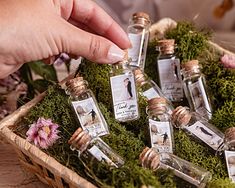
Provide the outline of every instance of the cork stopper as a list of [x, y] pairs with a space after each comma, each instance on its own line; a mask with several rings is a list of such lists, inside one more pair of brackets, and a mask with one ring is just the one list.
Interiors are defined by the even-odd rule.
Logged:
[[88, 84], [86, 80], [83, 79], [83, 77], [77, 77], [72, 79], [71, 79], [66, 82], [65, 85], [67, 86], [67, 90], [69, 93], [73, 93], [80, 94], [84, 92], [87, 88]]
[[173, 109], [172, 116], [171, 114], [172, 118], [171, 117], [173, 125], [177, 128], [181, 128], [182, 127], [187, 126], [187, 125], [189, 122], [191, 118], [191, 114], [188, 107], [186, 107], [178, 106], [174, 111]]
[[226, 129], [224, 136], [224, 142], [229, 148], [230, 149], [234, 150], [235, 148], [235, 127], [230, 128]]
[[134, 69], [134, 72], [133, 70], [136, 82], [136, 84], [141, 86], [146, 80], [145, 77], [144, 73], [139, 69]]
[[140, 24], [146, 25], [150, 24], [151, 21], [150, 18], [149, 14], [148, 14], [144, 12], [137, 12], [132, 15], [132, 19], [135, 23]]
[[159, 167], [160, 163], [160, 157], [159, 153], [158, 153], [152, 148], [150, 148], [146, 147], [141, 153], [139, 156], [139, 160], [141, 164], [144, 168], [148, 168], [154, 170], [155, 170]]
[[92, 138], [91, 137], [88, 133], [87, 131], [83, 131], [82, 128], [78, 128], [74, 133], [71, 138], [70, 138], [68, 142], [71, 146], [70, 148], [73, 150], [77, 150], [81, 153], [86, 150], [87, 147], [90, 143]]
[[158, 42], [158, 46], [156, 46], [156, 49], [160, 51], [161, 53], [165, 55], [170, 54], [174, 54], [175, 44], [175, 40], [173, 39], [166, 39], [162, 40], [159, 40]]
[[153, 98], [149, 100], [148, 101], [148, 111], [150, 115], [160, 115], [166, 112], [167, 110], [167, 100], [165, 98], [161, 97], [157, 97]]
[[192, 60], [190, 61], [189, 61], [183, 64], [183, 67], [185, 71], [191, 71], [198, 70], [200, 68], [198, 60]]

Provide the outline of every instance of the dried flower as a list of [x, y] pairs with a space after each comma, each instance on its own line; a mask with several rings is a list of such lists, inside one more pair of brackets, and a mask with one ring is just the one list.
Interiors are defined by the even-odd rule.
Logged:
[[53, 123], [51, 119], [45, 119], [41, 117], [41, 118], [38, 119], [36, 123], [31, 124], [29, 129], [26, 134], [27, 136], [27, 141], [32, 142], [37, 146], [42, 148], [45, 149], [46, 149], [51, 146], [56, 142], [56, 140], [60, 138], [58, 135], [59, 131], [60, 130], [57, 130], [59, 126], [57, 124]]
[[235, 68], [235, 56], [227, 54], [225, 54], [220, 58], [222, 65], [223, 63], [224, 67], [229, 68]]

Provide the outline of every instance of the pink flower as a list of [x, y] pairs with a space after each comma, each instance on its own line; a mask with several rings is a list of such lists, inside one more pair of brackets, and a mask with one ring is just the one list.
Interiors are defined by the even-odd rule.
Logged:
[[235, 56], [227, 54], [225, 54], [220, 58], [222, 65], [223, 63], [224, 67], [229, 68], [233, 68], [234, 70], [235, 66]]
[[51, 119], [45, 119], [41, 117], [41, 118], [38, 119], [36, 123], [31, 124], [29, 129], [26, 134], [27, 135], [27, 139], [26, 140], [30, 142], [33, 142], [35, 145], [44, 149], [48, 149], [48, 147], [52, 146], [56, 141], [56, 140], [60, 138], [57, 134], [61, 131], [57, 130], [59, 126], [57, 124], [53, 123]]

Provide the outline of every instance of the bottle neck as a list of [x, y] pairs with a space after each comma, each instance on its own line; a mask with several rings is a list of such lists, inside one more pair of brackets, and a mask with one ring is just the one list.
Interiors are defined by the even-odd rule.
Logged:
[[183, 76], [185, 79], [191, 77], [199, 76], [202, 75], [202, 74], [199, 67], [198, 68], [188, 69], [190, 70], [185, 69], [185, 68], [181, 70], [183, 71], [181, 71]]
[[144, 28], [142, 29], [146, 28], [144, 29], [149, 29], [150, 25], [151, 25], [151, 21], [145, 18], [141, 17], [136, 17], [138, 18], [134, 18], [130, 19], [129, 24], [130, 25], [134, 25]]
[[184, 107], [180, 106], [178, 107], [174, 110], [173, 111], [171, 117], [171, 118], [173, 125], [177, 128], [183, 128], [184, 126], [188, 126], [190, 121], [192, 117], [192, 116], [191, 112], [190, 112], [188, 107]]

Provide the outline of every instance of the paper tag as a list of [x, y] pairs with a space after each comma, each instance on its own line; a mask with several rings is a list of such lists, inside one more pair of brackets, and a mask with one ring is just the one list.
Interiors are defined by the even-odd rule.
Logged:
[[82, 130], [88, 130], [90, 135], [95, 136], [100, 136], [105, 135], [109, 133], [107, 126], [107, 124], [102, 114], [100, 113], [99, 112], [93, 98], [90, 97], [90, 98], [84, 100], [78, 101], [72, 101], [72, 105], [74, 110], [75, 111], [82, 128], [84, 129]]
[[99, 161], [104, 162], [109, 165], [118, 168], [118, 166], [114, 163], [113, 162], [107, 155], [104, 155], [106, 154], [102, 152], [98, 147], [94, 145], [94, 146], [91, 147], [88, 151]]
[[235, 182], [235, 151], [225, 151], [225, 156], [227, 168], [228, 174], [230, 179], [234, 182]]
[[157, 62], [158, 67], [158, 71], [161, 89], [162, 89], [163, 93], [166, 97], [172, 101], [174, 101], [174, 99], [182, 99], [184, 96], [182, 82], [182, 78], [180, 72], [180, 63], [179, 59], [161, 59], [163, 60], [158, 60], [158, 64]]
[[149, 89], [144, 92], [143, 93], [144, 96], [149, 100], [153, 98], [160, 97], [156, 90], [152, 87], [152, 88]]
[[132, 66], [136, 66], [143, 68], [145, 68], [140, 66], [143, 66], [144, 64], [147, 48], [148, 42], [148, 38], [149, 34], [144, 28], [143, 31], [141, 33], [137, 34], [128, 33], [128, 35], [132, 45], [132, 46], [133, 47], [128, 49], [128, 54], [132, 61], [130, 64]]
[[201, 122], [197, 121], [197, 122], [190, 126], [186, 127], [185, 128], [191, 133], [197, 137], [209, 146], [216, 151], [218, 148], [223, 142], [223, 138], [218, 135], [212, 130], [207, 127], [203, 124]]
[[113, 103], [114, 107], [114, 114], [116, 119], [132, 119], [139, 116], [138, 108], [137, 97], [136, 93], [136, 89], [135, 85], [134, 76], [132, 72], [129, 72], [128, 74], [116, 76], [110, 78], [112, 94]]
[[207, 96], [203, 83], [202, 78], [201, 76], [198, 81], [189, 85], [188, 84], [190, 94], [192, 99], [195, 110], [197, 112], [203, 115], [205, 115], [205, 112], [208, 112], [206, 113], [209, 119], [211, 118], [212, 114], [211, 109]]
[[151, 142], [151, 146], [155, 148], [160, 152], [164, 152], [173, 153], [172, 135], [172, 130], [170, 126], [171, 126], [169, 122], [162, 122], [156, 121], [149, 119], [149, 126]]

